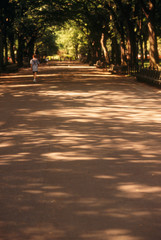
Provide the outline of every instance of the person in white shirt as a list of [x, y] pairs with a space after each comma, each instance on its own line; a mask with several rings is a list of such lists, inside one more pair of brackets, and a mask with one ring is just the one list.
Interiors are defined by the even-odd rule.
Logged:
[[33, 81], [35, 84], [37, 80], [37, 76], [38, 70], [39, 62], [35, 54], [34, 54], [32, 59], [30, 61], [31, 69], [33, 72], [33, 77], [34, 77]]

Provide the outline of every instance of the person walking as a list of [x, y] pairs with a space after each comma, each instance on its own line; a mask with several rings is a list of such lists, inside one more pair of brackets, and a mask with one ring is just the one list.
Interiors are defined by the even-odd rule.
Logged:
[[31, 69], [33, 72], [33, 77], [34, 77], [33, 81], [35, 84], [37, 80], [37, 76], [38, 70], [39, 62], [37, 58], [36, 54], [34, 54], [32, 59], [30, 61]]

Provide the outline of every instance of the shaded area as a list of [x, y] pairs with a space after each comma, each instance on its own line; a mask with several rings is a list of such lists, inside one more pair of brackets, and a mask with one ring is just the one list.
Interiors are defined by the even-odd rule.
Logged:
[[133, 79], [108, 75], [91, 67], [75, 65], [49, 66], [40, 68], [39, 84], [32, 84], [32, 76], [29, 70], [23, 70], [16, 74], [1, 77], [0, 102], [0, 197], [0, 240], [18, 240], [22, 239], [41, 240], [65, 239], [88, 240], [153, 240], [161, 240], [161, 228], [160, 224], [161, 212], [160, 202], [161, 192], [161, 168], [160, 159], [161, 153], [160, 140], [161, 120], [160, 99], [161, 91], [137, 82]]

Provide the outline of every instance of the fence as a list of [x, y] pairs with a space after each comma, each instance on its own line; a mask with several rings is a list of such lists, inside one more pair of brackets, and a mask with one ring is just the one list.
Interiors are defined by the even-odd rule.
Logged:
[[150, 84], [155, 85], [161, 86], [161, 71], [156, 70], [144, 69], [140, 69], [136, 74], [136, 79], [139, 81], [150, 83]]

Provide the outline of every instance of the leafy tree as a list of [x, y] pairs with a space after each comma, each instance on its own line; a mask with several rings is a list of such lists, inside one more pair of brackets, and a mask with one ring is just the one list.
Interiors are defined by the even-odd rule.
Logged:
[[157, 39], [156, 26], [156, 17], [157, 9], [160, 4], [159, 1], [155, 0], [150, 0], [146, 1], [142, 0], [140, 2], [142, 7], [143, 13], [144, 13], [147, 20], [147, 24], [149, 33], [149, 39], [150, 47], [149, 51], [150, 57], [150, 67], [152, 68], [156, 68], [159, 62], [158, 49]]
[[41, 38], [47, 32], [46, 29], [50, 26], [54, 25], [58, 25], [63, 22], [67, 19], [67, 14], [68, 10], [66, 1], [61, 1], [39, 0], [10, 0], [8, 9], [8, 13], [4, 13], [4, 19], [7, 18], [10, 24], [7, 31], [6, 31], [7, 24], [5, 23], [5, 27], [3, 31], [3, 35], [8, 37], [11, 44], [11, 49], [13, 61], [14, 59], [13, 52], [14, 44], [17, 38], [17, 61], [19, 67], [23, 65], [23, 58], [25, 54], [30, 59], [32, 55], [34, 50], [34, 46], [37, 40]]
[[64, 23], [66, 24], [59, 29], [58, 27], [56, 31], [57, 41], [56, 40], [58, 47], [60, 50], [61, 51], [65, 50], [64, 54], [75, 59], [78, 59], [78, 55], [82, 53], [83, 55], [84, 51], [84, 47], [87, 46], [87, 40], [85, 35], [80, 29], [75, 22], [71, 21]]
[[0, 68], [3, 68], [4, 64], [3, 48], [4, 46], [4, 40], [3, 36], [7, 34], [5, 34], [6, 32], [6, 11], [8, 7], [9, 1], [10, 0], [3, 0], [5, 1], [1, 1], [0, 4]]
[[[59, 30], [68, 20], [73, 20], [79, 27], [76, 28], [72, 21], [72, 27], [68, 34], [70, 38], [68, 42], [68, 46], [62, 43], [64, 47], [68, 48], [67, 52], [74, 54], [76, 59], [78, 52], [86, 51], [88, 55], [88, 60], [94, 63], [104, 55], [106, 62], [112, 62], [116, 64], [124, 64], [127, 56], [129, 66], [133, 66], [137, 65], [138, 50], [141, 52], [142, 62], [147, 52], [146, 47], [148, 41], [150, 45], [150, 67], [156, 67], [159, 61], [158, 54], [157, 36], [161, 35], [160, 13], [161, 9], [161, 4], [160, 0], [53, 0], [3, 0], [0, 4], [0, 66], [4, 65], [3, 49], [5, 49], [5, 57], [7, 62], [7, 55], [9, 47], [14, 62], [14, 44], [18, 48], [17, 59], [19, 67], [23, 65], [23, 56], [27, 56], [30, 58], [35, 48], [36, 43], [43, 52], [43, 47], [47, 53], [52, 41], [55, 48], [55, 37], [51, 30], [53, 26], [58, 26]], [[106, 41], [110, 42], [112, 51], [110, 52]], [[61, 30], [58, 35], [62, 34], [62, 41], [64, 32]], [[83, 51], [83, 43], [85, 47]], [[45, 40], [47, 44], [45, 45]]]
[[46, 56], [52, 55], [57, 53], [58, 49], [56, 42], [56, 36], [52, 29], [46, 28], [42, 36], [41, 37], [37, 39], [36, 43], [36, 47], [35, 52], [37, 52], [41, 57]]
[[103, 6], [96, 2], [98, 1], [88, 1], [84, 0], [76, 2], [75, 1], [75, 5], [77, 5], [77, 11], [74, 12], [77, 14], [73, 15], [76, 17], [74, 19], [79, 25], [83, 30], [86, 29], [85, 31], [87, 35], [88, 39], [88, 47], [89, 51], [88, 52], [89, 60], [94, 63], [99, 59], [101, 58], [101, 42], [100, 42], [102, 34], [102, 30], [107, 21], [106, 15], [105, 13], [106, 11], [101, 7]]

